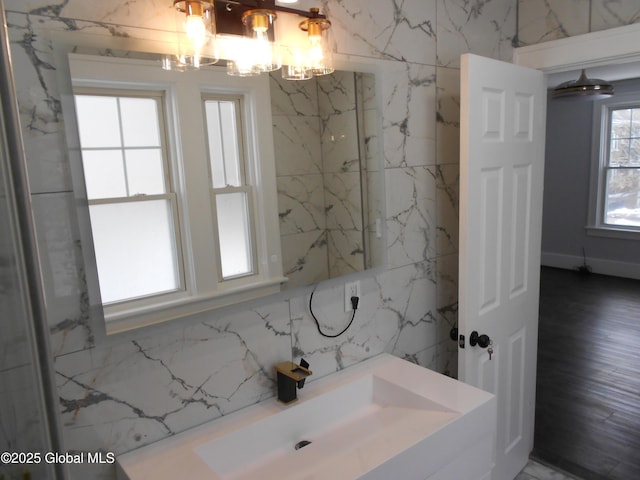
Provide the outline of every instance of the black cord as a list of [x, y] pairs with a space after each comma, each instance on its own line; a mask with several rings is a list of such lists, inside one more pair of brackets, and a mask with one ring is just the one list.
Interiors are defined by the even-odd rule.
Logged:
[[309, 303], [309, 309], [310, 313], [316, 324], [317, 329], [319, 333], [323, 336], [327, 338], [335, 338], [340, 336], [346, 332], [352, 324], [354, 320], [356, 312], [359, 299], [358, 297], [351, 297], [351, 300], [353, 308], [353, 313], [351, 319], [346, 327], [342, 331], [337, 334], [333, 335], [327, 334], [322, 331], [318, 320], [315, 316], [312, 309], [312, 302], [313, 296], [315, 291], [312, 291], [310, 296]]

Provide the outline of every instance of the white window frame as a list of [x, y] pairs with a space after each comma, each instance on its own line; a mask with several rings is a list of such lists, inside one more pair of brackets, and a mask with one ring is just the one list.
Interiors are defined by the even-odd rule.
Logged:
[[[118, 204], [129, 204], [142, 201], [168, 200], [171, 206], [172, 225], [174, 229], [174, 237], [178, 283], [175, 289], [168, 292], [155, 293], [148, 295], [154, 297], [160, 295], [165, 296], [172, 292], [181, 291], [185, 289], [183, 258], [177, 195], [173, 188], [171, 169], [169, 163], [168, 141], [166, 122], [167, 117], [165, 92], [161, 90], [150, 90], [152, 91], [88, 87], [79, 87], [74, 89], [74, 95], [95, 95], [109, 97], [134, 97], [151, 99], [155, 100], [158, 108], [158, 124], [162, 153], [163, 175], [165, 185], [165, 193], [137, 195], [130, 195], [121, 197], [89, 198], [88, 202], [89, 208], [93, 205]], [[134, 300], [125, 300], [126, 303]]]
[[640, 89], [636, 92], [617, 94], [612, 97], [594, 101], [593, 111], [592, 156], [589, 196], [589, 214], [586, 229], [588, 235], [595, 236], [639, 240], [640, 236], [640, 227], [605, 224], [604, 219], [608, 154], [610, 142], [610, 112], [615, 109], [634, 108], [640, 108]]
[[[240, 186], [235, 186], [215, 187], [212, 180], [210, 182], [210, 199], [212, 206], [213, 215], [217, 217], [217, 206], [216, 201], [218, 195], [229, 193], [242, 193], [246, 194], [247, 207], [248, 211], [247, 213], [250, 226], [249, 241], [252, 246], [251, 253], [251, 262], [252, 268], [250, 274], [241, 274], [238, 276], [254, 275], [258, 266], [258, 261], [255, 247], [256, 243], [253, 225], [255, 225], [255, 212], [254, 189], [250, 182], [247, 181], [247, 171], [251, 169], [247, 161], [246, 148], [244, 137], [244, 121], [242, 113], [244, 109], [242, 98], [234, 95], [226, 95], [216, 94], [209, 92], [203, 92], [201, 96], [203, 113], [206, 117], [204, 113], [206, 101], [211, 100], [215, 101], [217, 100], [230, 101], [234, 102], [236, 109], [236, 131], [239, 135], [238, 142], [239, 166]], [[218, 276], [223, 281], [229, 281], [235, 277], [224, 278], [222, 268], [222, 264], [220, 248], [220, 242], [217, 242], [218, 270]], [[214, 227], [217, 237], [219, 236], [218, 229], [216, 220]], [[211, 179], [213, 174], [210, 169], [209, 175]], [[206, 163], [210, 166], [211, 160]], [[206, 152], [210, 152], [209, 147]]]
[[[98, 87], [127, 90], [163, 90], [167, 100], [165, 107], [168, 136], [168, 149], [172, 186], [179, 198], [180, 239], [183, 251], [184, 290], [102, 307], [106, 334], [112, 334], [184, 317], [278, 292], [286, 279], [282, 273], [272, 128], [268, 75], [240, 79], [228, 76], [224, 69], [216, 67], [187, 72], [165, 71], [155, 62], [76, 54], [68, 54], [73, 87]], [[211, 210], [208, 153], [202, 95], [231, 95], [241, 99], [241, 108], [246, 181], [252, 188], [253, 208], [254, 274], [222, 280], [212, 238], [215, 234], [215, 218]], [[96, 264], [93, 249], [83, 248], [85, 263]], [[90, 296], [100, 290], [89, 285]], [[86, 228], [87, 222], [81, 221], [81, 228]], [[101, 302], [90, 299], [93, 305]]]

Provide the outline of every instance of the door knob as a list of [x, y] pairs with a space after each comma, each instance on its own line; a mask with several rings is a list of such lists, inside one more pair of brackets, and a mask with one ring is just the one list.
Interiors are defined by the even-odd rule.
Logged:
[[487, 348], [491, 344], [491, 340], [489, 336], [485, 334], [479, 335], [477, 331], [473, 331], [470, 336], [469, 341], [470, 345], [473, 346], [477, 345], [482, 348]]

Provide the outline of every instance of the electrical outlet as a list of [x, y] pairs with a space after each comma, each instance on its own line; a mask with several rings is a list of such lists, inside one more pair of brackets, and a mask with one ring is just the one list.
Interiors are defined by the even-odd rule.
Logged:
[[360, 297], [360, 286], [359, 281], [354, 281], [345, 283], [345, 312], [353, 311], [351, 300], [352, 296]]

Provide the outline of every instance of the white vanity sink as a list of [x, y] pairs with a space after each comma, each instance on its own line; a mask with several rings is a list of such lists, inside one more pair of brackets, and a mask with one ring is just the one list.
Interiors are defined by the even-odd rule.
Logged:
[[[192, 430], [121, 456], [117, 459], [121, 476], [130, 480], [163, 479], [270, 480], [293, 479], [391, 479], [480, 479], [491, 470], [494, 454], [496, 403], [492, 395], [392, 356], [384, 354], [316, 381], [309, 378], [304, 389], [298, 391], [299, 402], [286, 406], [274, 399], [247, 408]], [[294, 448], [301, 441], [311, 442], [301, 448]]]

